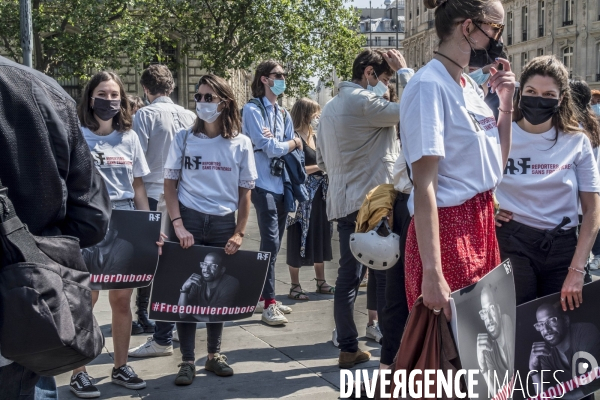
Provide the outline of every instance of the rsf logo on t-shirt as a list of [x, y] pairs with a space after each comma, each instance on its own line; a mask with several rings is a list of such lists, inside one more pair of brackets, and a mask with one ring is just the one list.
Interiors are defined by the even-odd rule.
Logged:
[[104, 153], [102, 152], [92, 152], [93, 157], [95, 165], [98, 166], [102, 166], [105, 164], [105, 160]]
[[508, 158], [506, 167], [504, 173], [506, 175], [524, 174], [541, 175], [548, 175], [561, 170], [567, 170], [573, 168], [571, 163], [564, 164], [546, 163], [531, 163], [531, 158], [527, 157], [528, 158]]
[[202, 157], [200, 156], [195, 156], [191, 157], [189, 156], [185, 156], [184, 161], [184, 168], [190, 170], [197, 170], [199, 169], [201, 165], [201, 161]]

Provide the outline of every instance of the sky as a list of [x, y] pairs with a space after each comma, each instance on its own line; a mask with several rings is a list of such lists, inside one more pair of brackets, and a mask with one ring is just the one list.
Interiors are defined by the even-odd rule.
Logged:
[[[369, 0], [353, 0], [346, 4], [348, 4], [348, 5], [360, 8], [368, 8], [369, 6]], [[375, 8], [379, 7], [380, 8], [384, 8], [384, 0], [371, 0], [372, 7]]]

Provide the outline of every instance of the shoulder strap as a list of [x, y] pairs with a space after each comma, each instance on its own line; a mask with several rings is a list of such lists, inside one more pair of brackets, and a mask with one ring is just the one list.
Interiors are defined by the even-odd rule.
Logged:
[[48, 259], [38, 248], [33, 236], [27, 231], [25, 226], [20, 220], [17, 215], [12, 202], [8, 197], [8, 188], [4, 187], [0, 180], [0, 268], [4, 266], [13, 264], [19, 262], [23, 262], [46, 263]]
[[185, 151], [187, 146], [187, 141], [190, 134], [192, 128], [188, 128], [190, 129], [187, 129], [184, 137], [183, 144], [181, 160], [180, 176], [180, 180], [183, 174], [184, 164]]

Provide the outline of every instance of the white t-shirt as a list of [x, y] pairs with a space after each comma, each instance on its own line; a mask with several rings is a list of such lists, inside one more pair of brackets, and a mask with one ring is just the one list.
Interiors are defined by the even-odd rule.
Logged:
[[[463, 74], [466, 83], [464, 88], [456, 83], [441, 62], [434, 59], [418, 71], [405, 88], [400, 106], [400, 131], [403, 152], [412, 172], [412, 164], [425, 156], [439, 156], [437, 202], [438, 207], [459, 206], [476, 195], [497, 187], [502, 175], [502, 158], [499, 134], [494, 116], [491, 110], [483, 100], [483, 93], [467, 75]], [[408, 204], [410, 213], [414, 214], [413, 195]]]
[[572, 221], [562, 229], [568, 229], [578, 225], [579, 192], [600, 192], [600, 174], [588, 137], [583, 133], [566, 134], [560, 131], [556, 144], [554, 144], [555, 132], [554, 128], [542, 134], [532, 134], [524, 131], [514, 121], [511, 150], [502, 181], [495, 192], [500, 208], [513, 212], [513, 220], [538, 229], [551, 229], [557, 226], [566, 215]]
[[195, 136], [188, 128], [177, 132], [171, 144], [165, 165], [165, 169], [180, 170], [182, 165], [182, 152], [184, 139], [187, 134], [187, 141], [183, 166], [182, 178], [178, 187], [178, 199], [186, 207], [211, 215], [225, 215], [237, 210], [239, 201], [239, 181], [254, 181], [258, 177], [255, 165], [252, 143], [248, 137], [240, 134], [231, 139], [226, 139], [220, 136], [210, 139], [203, 139]]
[[110, 196], [110, 201], [133, 199], [134, 195], [133, 182], [134, 178], [143, 177], [150, 173], [138, 136], [133, 130], [126, 131], [122, 133], [115, 131], [108, 135], [104, 136], [97, 135], [87, 128], [82, 127], [82, 132], [92, 154], [94, 161], [96, 167], [102, 176], [104, 180]]

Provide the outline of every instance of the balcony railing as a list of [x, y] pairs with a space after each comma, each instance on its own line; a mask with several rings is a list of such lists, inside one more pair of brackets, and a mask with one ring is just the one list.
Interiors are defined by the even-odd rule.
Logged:
[[569, 20], [567, 21], [563, 21], [563, 27], [565, 26], [569, 26], [573, 25], [573, 20]]
[[507, 43], [508, 45], [512, 45], [513, 43], [513, 39], [512, 35], [508, 34], [510, 35], [507, 35]]
[[538, 28], [538, 37], [543, 37], [544, 35], [544, 25], [539, 25]]
[[396, 46], [396, 42], [395, 38], [391, 40], [388, 39], [384, 40], [376, 40], [374, 39], [370, 40], [367, 38], [365, 45], [367, 47], [371, 46], [372, 47], [394, 47]]
[[522, 41], [527, 41], [528, 34], [527, 30], [523, 30], [522, 33]]

